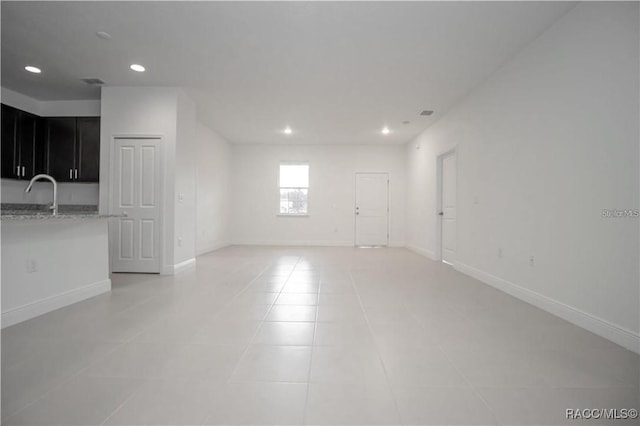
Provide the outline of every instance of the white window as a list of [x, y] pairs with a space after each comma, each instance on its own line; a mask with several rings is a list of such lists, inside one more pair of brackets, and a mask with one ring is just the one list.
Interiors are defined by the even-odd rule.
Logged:
[[280, 165], [279, 183], [280, 197], [280, 214], [291, 215], [306, 215], [308, 211], [309, 164], [305, 163], [284, 163]]

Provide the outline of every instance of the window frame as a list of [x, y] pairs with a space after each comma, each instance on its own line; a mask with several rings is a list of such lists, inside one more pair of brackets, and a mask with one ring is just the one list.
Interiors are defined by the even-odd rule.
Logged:
[[[278, 205], [277, 216], [288, 217], [309, 217], [309, 199], [310, 177], [310, 165], [308, 161], [280, 161], [278, 168]], [[306, 212], [302, 213], [282, 213], [280, 204], [281, 200], [280, 198], [282, 189], [298, 190], [307, 189]], [[307, 186], [303, 187], [281, 186], [281, 166], [307, 166]]]

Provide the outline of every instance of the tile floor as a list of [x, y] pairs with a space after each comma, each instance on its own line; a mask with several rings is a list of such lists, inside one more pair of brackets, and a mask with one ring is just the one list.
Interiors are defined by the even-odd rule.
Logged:
[[56, 425], [363, 424], [545, 424], [639, 424], [635, 421], [578, 421], [565, 419], [566, 408], [639, 408], [640, 358], [633, 353], [450, 269], [402, 249], [230, 247], [198, 258], [196, 268], [176, 276], [114, 274], [112, 292], [2, 330], [2, 423], [6, 425]]

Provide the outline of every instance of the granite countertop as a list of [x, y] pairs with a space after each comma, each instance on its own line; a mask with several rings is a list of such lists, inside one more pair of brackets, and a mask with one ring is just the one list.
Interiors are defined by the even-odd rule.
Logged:
[[120, 217], [120, 215], [103, 215], [99, 214], [98, 209], [96, 205], [58, 205], [58, 213], [56, 216], [52, 215], [48, 205], [38, 204], [16, 204], [2, 203], [0, 206], [0, 219], [5, 220], [48, 220], [71, 219], [80, 219], [103, 218]]

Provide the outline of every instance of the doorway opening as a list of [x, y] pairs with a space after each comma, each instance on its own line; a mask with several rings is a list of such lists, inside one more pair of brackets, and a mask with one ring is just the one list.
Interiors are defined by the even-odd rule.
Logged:
[[117, 215], [110, 227], [110, 252], [112, 272], [142, 273], [161, 273], [161, 186], [162, 144], [161, 138], [115, 137], [113, 145], [110, 209], [111, 213]]
[[452, 265], [455, 263], [457, 242], [457, 151], [455, 148], [438, 156], [437, 179], [438, 177], [438, 193], [437, 226], [438, 243], [437, 246], [437, 254], [436, 258], [445, 263]]
[[387, 246], [389, 241], [389, 177], [388, 173], [356, 173], [355, 219], [355, 245], [359, 247], [364, 246]]

